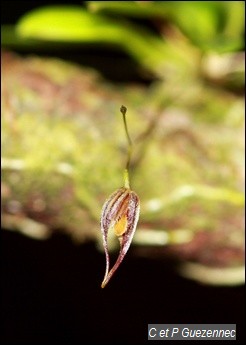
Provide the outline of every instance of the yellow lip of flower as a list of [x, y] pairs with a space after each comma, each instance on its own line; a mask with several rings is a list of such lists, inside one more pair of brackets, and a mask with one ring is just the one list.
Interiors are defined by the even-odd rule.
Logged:
[[[106, 269], [104, 279], [101, 286], [104, 287], [108, 282], [119, 266], [128, 250], [135, 232], [139, 216], [140, 206], [139, 199], [136, 193], [128, 188], [122, 187], [112, 194], [106, 201], [104, 205], [102, 210], [101, 223], [101, 229], [103, 237], [103, 243], [106, 256]], [[120, 250], [119, 255], [114, 265], [110, 271], [109, 270], [110, 262], [108, 250], [107, 239], [108, 233], [112, 228], [116, 236], [119, 237], [120, 243]]]
[[126, 215], [124, 215], [115, 223], [114, 228], [114, 229], [116, 236], [122, 236], [125, 232], [127, 228], [127, 219]]

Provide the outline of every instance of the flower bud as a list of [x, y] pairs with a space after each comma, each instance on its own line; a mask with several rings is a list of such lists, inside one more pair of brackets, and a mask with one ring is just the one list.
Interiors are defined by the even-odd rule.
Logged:
[[[139, 216], [140, 206], [139, 199], [136, 193], [128, 188], [122, 187], [113, 193], [106, 201], [104, 205], [102, 210], [101, 221], [101, 229], [103, 237], [103, 244], [106, 256], [106, 269], [104, 279], [102, 283], [102, 289], [106, 285], [119, 266], [127, 252], [131, 243], [137, 224]], [[120, 243], [120, 251], [117, 259], [114, 265], [109, 272], [110, 263], [107, 240], [108, 234], [112, 229], [115, 234], [119, 239]]]

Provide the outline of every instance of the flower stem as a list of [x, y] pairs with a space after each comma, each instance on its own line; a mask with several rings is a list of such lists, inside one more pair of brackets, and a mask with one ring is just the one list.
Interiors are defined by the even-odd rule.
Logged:
[[128, 189], [130, 189], [129, 173], [128, 169], [125, 169], [124, 172], [124, 187]]
[[125, 188], [130, 188], [129, 173], [129, 168], [131, 159], [132, 151], [132, 142], [129, 134], [127, 125], [126, 116], [127, 109], [126, 107], [122, 105], [120, 109], [121, 112], [123, 116], [123, 120], [124, 124], [125, 132], [128, 144], [128, 150], [126, 166], [124, 172], [124, 184]]

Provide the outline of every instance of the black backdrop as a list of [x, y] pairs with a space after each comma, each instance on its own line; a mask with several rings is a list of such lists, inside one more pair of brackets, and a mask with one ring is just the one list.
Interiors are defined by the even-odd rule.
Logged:
[[139, 258], [134, 255], [134, 247], [130, 251], [121, 267], [106, 289], [99, 288], [104, 273], [105, 257], [98, 252], [92, 243], [76, 246], [66, 236], [57, 235], [44, 242], [30, 239], [16, 233], [4, 231], [2, 235], [2, 307], [3, 319], [2, 344], [9, 344], [142, 344], [147, 342], [147, 323], [237, 323], [238, 338], [243, 339], [244, 333], [244, 287], [214, 287], [204, 286], [180, 277], [174, 272], [172, 262], [165, 260], [151, 260], [144, 258]]

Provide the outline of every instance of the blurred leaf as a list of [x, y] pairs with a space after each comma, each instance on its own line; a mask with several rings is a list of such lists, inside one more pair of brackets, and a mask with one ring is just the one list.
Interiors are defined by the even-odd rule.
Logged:
[[16, 28], [17, 32], [21, 37], [60, 41], [94, 41], [98, 42], [107, 40], [115, 42], [119, 39], [119, 33], [116, 27], [112, 26], [108, 20], [99, 15], [92, 15], [78, 6], [49, 6], [34, 10], [24, 15], [17, 24]]
[[215, 38], [219, 28], [219, 10], [218, 6], [216, 2], [192, 1], [179, 1], [174, 4], [172, 15], [173, 19], [186, 35], [191, 39], [198, 45], [202, 45], [206, 42], [209, 42]]
[[20, 36], [16, 31], [16, 27], [13, 25], [2, 25], [1, 28], [1, 46], [4, 47], [8, 46], [9, 47], [14, 47], [18, 49], [21, 48], [28, 47], [33, 49], [37, 48], [46, 44], [47, 45], [46, 43], [39, 40], [31, 39], [29, 39], [25, 37]]
[[[243, 45], [242, 35], [243, 25], [243, 16], [237, 13], [243, 13], [240, 2], [227, 5], [222, 2], [203, 2], [199, 1], [193, 2], [149, 2], [145, 4], [132, 2], [104, 2], [88, 2], [91, 13], [79, 6], [68, 6], [64, 5], [43, 7], [32, 11], [24, 15], [17, 24], [16, 31], [22, 41], [26, 39], [26, 44], [31, 38], [33, 45], [39, 40], [52, 44], [65, 43], [78, 44], [111, 45], [126, 52], [148, 70], [159, 76], [167, 78], [179, 75], [196, 73], [196, 69], [199, 64], [201, 51], [214, 51], [222, 52], [240, 49]], [[141, 15], [152, 19], [161, 18], [173, 25], [173, 23], [197, 46], [201, 49], [200, 53], [183, 37], [169, 35], [163, 32], [164, 40], [161, 36], [139, 26], [135, 25], [123, 18], [118, 17], [124, 13], [129, 13], [137, 17], [138, 10]], [[96, 11], [111, 12], [119, 15], [116, 17], [102, 15]], [[11, 35], [8, 35], [8, 28], [5, 28], [5, 39], [11, 40]], [[238, 17], [237, 25], [233, 24]], [[15, 35], [12, 40], [16, 41]]]
[[211, 50], [221, 52], [235, 51], [244, 47], [244, 1], [151, 1], [137, 1], [139, 2], [127, 1], [120, 2], [116, 1], [88, 1], [88, 8], [94, 12], [101, 12], [106, 14], [123, 15], [136, 18], [141, 17], [154, 20], [152, 21], [163, 19], [171, 24], [175, 23], [180, 29], [192, 42], [203, 50]]
[[110, 14], [117, 14], [124, 15], [136, 18], [138, 17], [143, 18], [162, 18], [166, 16], [170, 15], [171, 11], [172, 4], [168, 1], [162, 2], [164, 1], [86, 1], [87, 4], [90, 11], [94, 12], [98, 12]]
[[98, 15], [90, 13], [77, 6], [50, 6], [32, 11], [24, 16], [17, 24], [16, 29], [21, 38], [38, 39], [50, 42], [73, 42], [102, 44], [111, 44], [120, 47], [128, 53], [134, 58], [143, 66], [154, 73], [163, 74], [168, 68], [173, 75], [173, 69], [182, 70], [186, 72], [194, 68], [194, 63], [191, 59], [189, 47], [186, 47], [186, 55], [183, 54], [183, 47], [179, 47], [176, 43], [166, 42], [157, 36], [146, 30], [126, 22], [117, 21]]

